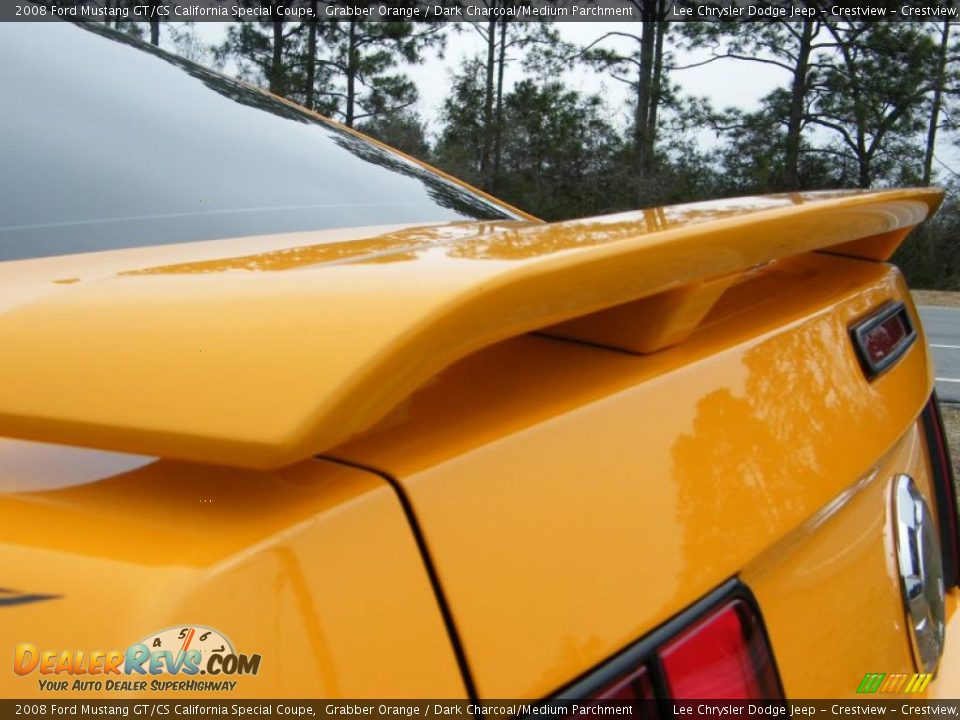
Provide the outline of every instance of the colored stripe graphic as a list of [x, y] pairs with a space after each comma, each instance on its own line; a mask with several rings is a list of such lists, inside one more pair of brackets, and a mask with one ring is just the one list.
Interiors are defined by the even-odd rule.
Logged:
[[885, 673], [866, 673], [856, 692], [859, 693], [876, 693], [885, 676]]
[[925, 673], [908, 675], [904, 673], [866, 673], [856, 692], [863, 694], [886, 693], [902, 693], [907, 694], [924, 692], [933, 678], [933, 673]]
[[932, 679], [932, 673], [915, 674], [911, 679], [904, 691], [907, 693], [919, 693], [924, 691], [929, 683]]
[[881, 685], [878, 692], [884, 693], [888, 692], [895, 693], [901, 691], [909, 676], [901, 673], [894, 673], [888, 675], [886, 679]]

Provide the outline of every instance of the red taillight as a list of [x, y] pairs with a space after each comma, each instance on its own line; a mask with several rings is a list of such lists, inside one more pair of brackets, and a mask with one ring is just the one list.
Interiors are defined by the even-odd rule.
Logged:
[[858, 357], [866, 375], [870, 379], [887, 369], [901, 357], [916, 339], [916, 332], [903, 302], [891, 302], [851, 328], [851, 335]]
[[772, 659], [762, 632], [750, 608], [741, 600], [733, 600], [699, 621], [661, 648], [659, 655], [671, 699], [758, 699], [778, 696], [778, 692]]
[[641, 717], [655, 717], [659, 710], [669, 713], [669, 701], [718, 699], [735, 700], [781, 700], [783, 696], [772, 654], [757, 610], [749, 594], [741, 584], [732, 580], [729, 586], [719, 590], [595, 671], [568, 690], [566, 696], [600, 702], [608, 701], [634, 703]]

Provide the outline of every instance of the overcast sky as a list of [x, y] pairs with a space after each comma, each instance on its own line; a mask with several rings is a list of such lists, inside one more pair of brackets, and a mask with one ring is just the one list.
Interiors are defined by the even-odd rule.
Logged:
[[[709, 97], [716, 107], [736, 106], [743, 108], [755, 108], [760, 98], [788, 79], [785, 72], [769, 65], [737, 63], [733, 61], [718, 61], [709, 65], [686, 71], [676, 71], [669, 78], [679, 84], [685, 94]], [[464, 58], [481, 53], [484, 48], [478, 32], [469, 31], [450, 35], [444, 61], [433, 59], [421, 66], [411, 68], [407, 71], [417, 83], [421, 96], [421, 110], [426, 118], [435, 115], [450, 86], [449, 74]], [[613, 110], [621, 114], [625, 120], [629, 112], [627, 101], [630, 90], [624, 83], [615, 80], [605, 73], [581, 67], [565, 74], [564, 80], [573, 88], [589, 94], [601, 94]], [[559, 22], [555, 26], [564, 40], [583, 47], [610, 31], [640, 32], [636, 24], [620, 22]], [[603, 47], [622, 50], [627, 53], [636, 51], [636, 42], [626, 38], [610, 37], [603, 42]], [[707, 56], [679, 52], [678, 59], [681, 65]], [[514, 62], [509, 69], [508, 81], [514, 81], [522, 76], [522, 69]], [[735, 63], [736, 73], [730, 70]]]

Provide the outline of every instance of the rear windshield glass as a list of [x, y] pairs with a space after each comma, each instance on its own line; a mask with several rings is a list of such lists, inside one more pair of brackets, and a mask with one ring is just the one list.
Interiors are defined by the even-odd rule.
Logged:
[[505, 209], [413, 163], [270, 96], [115, 32], [63, 23], [0, 23], [0, 172], [0, 261], [238, 236], [384, 224], [513, 218]]

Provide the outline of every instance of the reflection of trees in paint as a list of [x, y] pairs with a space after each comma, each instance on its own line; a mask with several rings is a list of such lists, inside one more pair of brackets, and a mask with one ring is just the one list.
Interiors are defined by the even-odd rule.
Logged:
[[843, 488], [823, 481], [825, 471], [854, 480], [867, 468], [849, 468], [849, 476], [839, 471], [848, 462], [836, 436], [837, 427], [852, 428], [865, 417], [874, 417], [883, 410], [871, 405], [869, 395], [850, 382], [852, 357], [848, 361], [837, 356], [849, 342], [841, 325], [821, 320], [778, 336], [749, 351], [742, 358], [747, 371], [742, 395], [729, 388], [718, 389], [699, 400], [691, 432], [680, 437], [673, 446], [674, 475], [678, 488], [678, 525], [684, 529], [682, 568], [687, 575], [677, 586], [695, 585], [710, 577], [720, 580], [741, 569], [754, 555], [761, 539], [764, 545], [804, 521]]

